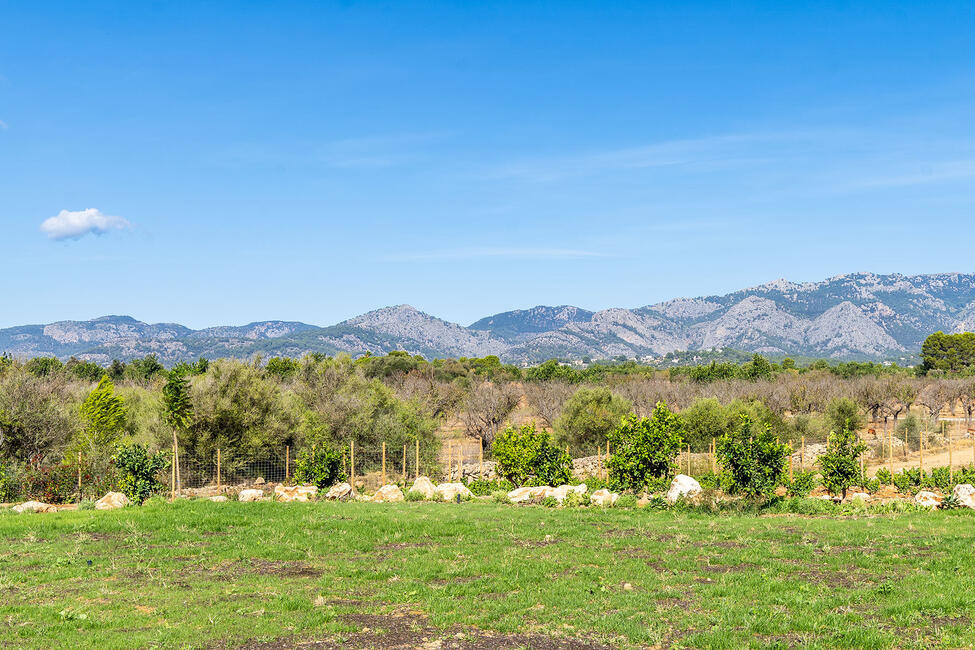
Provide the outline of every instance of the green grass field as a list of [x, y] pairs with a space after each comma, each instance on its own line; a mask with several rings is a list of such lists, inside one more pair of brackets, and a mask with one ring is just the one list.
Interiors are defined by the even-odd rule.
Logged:
[[187, 501], [105, 512], [87, 511], [32, 515], [0, 514], [0, 647], [60, 647], [441, 648], [738, 647], [958, 648], [975, 646], [972, 604], [975, 587], [975, 515], [970, 511], [895, 514], [855, 518], [737, 515], [718, 516], [637, 509], [554, 509], [493, 504], [223, 503]]

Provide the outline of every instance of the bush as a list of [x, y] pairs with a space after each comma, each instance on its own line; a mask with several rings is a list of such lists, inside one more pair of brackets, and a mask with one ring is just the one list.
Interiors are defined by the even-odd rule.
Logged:
[[552, 496], [547, 496], [542, 499], [540, 503], [543, 507], [554, 508], [560, 506], [559, 500]]
[[846, 497], [847, 489], [860, 479], [859, 458], [867, 448], [859, 438], [855, 430], [845, 427], [838, 433], [831, 433], [828, 439], [826, 452], [818, 458], [823, 477], [823, 483], [832, 494], [840, 493], [842, 497]]
[[757, 427], [748, 416], [742, 416], [739, 426], [732, 434], [727, 434], [718, 441], [717, 454], [723, 468], [723, 483], [726, 479], [729, 491], [752, 496], [770, 497], [783, 476], [788, 452], [787, 445], [779, 443], [769, 426]]
[[492, 453], [497, 463], [496, 471], [500, 476], [518, 486], [528, 484], [557, 486], [568, 482], [571, 476], [571, 459], [567, 453], [552, 442], [548, 433], [536, 431], [534, 421], [517, 429], [510, 426], [497, 435], [492, 445]]
[[879, 482], [880, 485], [893, 485], [892, 477], [889, 471], [886, 467], [881, 467], [883, 468], [878, 469], [875, 475], [875, 480]]
[[294, 478], [297, 483], [312, 484], [323, 490], [346, 479], [342, 467], [342, 453], [337, 450], [332, 450], [326, 445], [321, 443], [309, 448], [302, 449], [296, 456]]
[[817, 482], [816, 473], [812, 471], [801, 471], [794, 473], [792, 481], [785, 484], [788, 489], [789, 496], [803, 498], [807, 497], [816, 486]]
[[62, 464], [42, 466], [25, 471], [23, 481], [23, 496], [29, 499], [51, 504], [60, 504], [72, 501], [77, 494], [77, 465], [64, 463]]
[[586, 493], [582, 494], [573, 491], [568, 493], [562, 503], [563, 507], [574, 507], [589, 506], [591, 502], [590, 496]]
[[21, 478], [16, 468], [11, 464], [0, 464], [0, 503], [6, 503], [15, 501], [20, 497], [21, 491]]
[[507, 492], [501, 491], [496, 491], [491, 493], [492, 502], [506, 504], [510, 504], [511, 502]]
[[117, 483], [119, 490], [135, 503], [141, 504], [152, 495], [162, 491], [166, 487], [158, 478], [158, 473], [170, 467], [171, 460], [168, 454], [164, 452], [158, 452], [150, 454], [145, 446], [138, 444], [131, 445], [120, 445], [116, 447], [116, 452], [112, 459], [117, 469], [118, 475]]
[[618, 427], [610, 436], [612, 452], [607, 464], [612, 479], [623, 489], [641, 490], [652, 480], [670, 476], [676, 468], [676, 459], [682, 444], [683, 423], [680, 417], [670, 411], [664, 402], [658, 402], [650, 418], [639, 419], [633, 415], [625, 416]]
[[616, 502], [614, 507], [621, 508], [636, 508], [638, 505], [638, 499], [635, 495], [631, 494], [625, 494], [620, 496]]
[[580, 453], [587, 456], [602, 443], [618, 425], [622, 417], [631, 411], [632, 405], [629, 401], [614, 394], [607, 388], [581, 388], [566, 403], [554, 425], [561, 445], [569, 445], [573, 453]]
[[413, 502], [424, 501], [425, 499], [424, 495], [420, 492], [411, 490], [407, 490], [404, 495], [405, 501], [409, 502]]
[[476, 496], [487, 496], [492, 494], [496, 491], [503, 491], [506, 493], [515, 487], [510, 481], [504, 480], [475, 479], [466, 481], [466, 485], [471, 492]]
[[857, 403], [851, 399], [846, 397], [832, 399], [827, 406], [825, 416], [831, 432], [841, 432], [847, 429], [854, 431], [861, 429], [865, 424], [865, 418]]

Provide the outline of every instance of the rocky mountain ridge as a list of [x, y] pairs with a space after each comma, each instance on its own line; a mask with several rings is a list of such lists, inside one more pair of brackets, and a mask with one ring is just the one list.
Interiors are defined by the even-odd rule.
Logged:
[[325, 328], [298, 322], [275, 321], [193, 330], [174, 323], [147, 324], [126, 316], [109, 316], [88, 321], [69, 321], [0, 329], [0, 351], [19, 357], [50, 356], [83, 358], [105, 363], [156, 354], [167, 364], [199, 357], [271, 355], [299, 356], [308, 352], [364, 354], [401, 349], [430, 358], [497, 355], [507, 362], [532, 363], [555, 357], [568, 359], [645, 358], [658, 357], [672, 351], [729, 348], [774, 355], [787, 354], [848, 359], [913, 359], [923, 339], [933, 331], [970, 331], [975, 329], [975, 274], [954, 273], [910, 276], [854, 273], [816, 282], [795, 283], [782, 279], [722, 296], [679, 298], [634, 309], [613, 308], [594, 312], [567, 305], [510, 311], [483, 318], [467, 327], [439, 319], [406, 305], [381, 308]]

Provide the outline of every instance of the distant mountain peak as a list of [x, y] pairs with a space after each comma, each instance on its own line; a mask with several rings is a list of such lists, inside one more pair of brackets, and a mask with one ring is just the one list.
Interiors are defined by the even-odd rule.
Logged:
[[538, 306], [486, 316], [467, 327], [435, 317], [407, 304], [385, 306], [326, 328], [280, 320], [259, 321], [240, 326], [221, 326], [195, 330], [173, 323], [148, 324], [126, 315], [105, 316], [86, 321], [68, 321], [0, 329], [0, 350], [19, 357], [48, 356], [87, 358], [101, 363], [156, 354], [166, 363], [205, 357], [298, 356], [310, 352], [362, 354], [367, 351], [381, 354], [397, 348], [429, 357], [497, 355], [508, 362], [536, 362], [551, 358], [650, 358], [681, 350], [731, 348], [746, 351], [841, 358], [913, 358], [924, 338], [933, 331], [972, 331], [975, 327], [975, 274], [953, 273], [910, 275], [860, 272], [837, 275], [821, 281], [796, 283], [782, 278], [721, 296], [676, 298], [637, 309], [612, 308], [594, 312], [570, 305]]

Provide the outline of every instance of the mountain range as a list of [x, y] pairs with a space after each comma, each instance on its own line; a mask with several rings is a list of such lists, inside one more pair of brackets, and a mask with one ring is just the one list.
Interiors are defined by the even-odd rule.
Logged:
[[914, 359], [924, 338], [934, 331], [975, 331], [975, 274], [887, 275], [852, 273], [817, 282], [794, 283], [782, 279], [721, 296], [676, 299], [633, 309], [615, 308], [591, 312], [574, 306], [541, 306], [495, 314], [465, 326], [445, 321], [406, 305], [381, 308], [328, 327], [285, 321], [268, 321], [195, 330], [174, 323], [148, 324], [127, 316], [108, 316], [88, 321], [68, 321], [0, 329], [0, 351], [21, 358], [40, 356], [74, 357], [105, 363], [156, 354], [166, 365], [201, 357], [301, 356], [307, 352], [365, 354], [380, 354], [399, 349], [430, 358], [496, 355], [511, 363], [534, 363], [551, 358], [572, 359], [635, 358], [649, 360], [676, 351], [728, 348], [771, 355], [790, 355], [853, 359]]

